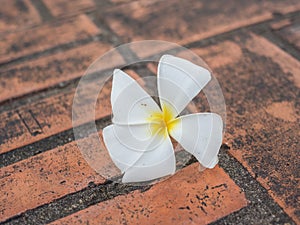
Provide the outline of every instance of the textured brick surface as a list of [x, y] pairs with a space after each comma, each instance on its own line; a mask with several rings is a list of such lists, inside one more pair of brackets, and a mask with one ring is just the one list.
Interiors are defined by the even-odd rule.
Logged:
[[285, 39], [300, 50], [300, 22], [298, 21], [296, 21], [289, 26], [285, 27], [281, 30], [278, 32], [281, 37]]
[[[286, 12], [299, 9], [300, 5], [299, 1], [267, 1], [263, 2], [259, 1], [197, 1], [189, 0], [184, 2], [179, 0], [173, 1], [156, 1], [137, 1], [116, 7], [105, 14], [100, 14], [107, 22], [113, 31], [123, 38], [124, 41], [148, 39], [173, 41], [183, 43], [194, 41], [228, 31], [236, 28], [266, 20], [272, 18], [273, 11]], [[222, 8], [222, 13], [219, 12]]]
[[52, 1], [54, 0], [42, 0], [49, 9], [54, 16], [63, 16], [73, 14], [90, 9], [91, 8], [95, 5], [93, 0], [71, 0], [73, 1], [58, 0]]
[[[75, 90], [73, 88], [71, 91], [53, 96], [37, 102], [21, 107], [16, 110], [5, 112], [0, 115], [1, 120], [0, 133], [1, 147], [0, 154], [8, 151], [34, 142], [71, 128], [72, 128], [72, 110], [73, 98]], [[110, 89], [105, 89], [99, 97], [98, 103], [95, 110], [97, 119], [108, 115], [111, 113], [110, 99], [109, 101], [110, 93]], [[82, 110], [77, 112], [77, 116], [81, 118], [77, 125], [87, 122], [86, 114], [93, 112], [93, 109], [82, 106]], [[89, 90], [92, 90], [98, 86], [92, 84], [87, 86], [87, 90], [81, 96], [86, 99], [86, 103], [88, 104], [90, 99], [89, 96]]]
[[286, 19], [288, 18], [281, 20], [273, 22], [272, 24], [271, 22], [271, 28], [275, 30], [280, 29], [286, 26], [291, 25], [291, 23], [290, 19]]
[[[211, 46], [209, 52], [213, 53], [212, 49], [219, 49], [218, 53], [210, 61], [210, 57], [205, 57], [215, 73], [224, 92], [227, 108], [227, 127], [225, 140], [231, 147], [230, 153], [237, 158], [268, 191], [272, 196], [295, 221], [299, 222], [299, 202], [297, 198], [299, 183], [298, 177], [299, 173], [299, 161], [297, 140], [299, 136], [299, 93], [300, 63], [289, 55], [265, 39], [251, 34], [244, 34], [231, 41]], [[205, 56], [205, 49], [193, 49], [201, 56]], [[223, 62], [223, 56], [227, 56], [225, 65], [219, 65], [218, 61]], [[231, 51], [234, 45], [237, 49]], [[226, 48], [229, 44], [232, 48]]]
[[[0, 223], [7, 224], [46, 224], [55, 220], [54, 224], [260, 224], [300, 224], [299, 178], [300, 66], [299, 17], [300, 0], [249, 1], [243, 0], [214, 1], [204, 0], [170, 1], [152, 0], [101, 0], [0, 0], [0, 200]], [[73, 99], [77, 82], [92, 61], [114, 46], [123, 42], [146, 39], [165, 40], [185, 44], [206, 61], [218, 79], [226, 100], [227, 114], [226, 132], [220, 156], [220, 166], [200, 173], [197, 163], [185, 167], [174, 176], [150, 187], [138, 187], [106, 181], [94, 170], [116, 175], [116, 168], [112, 165], [104, 147], [97, 146], [98, 133], [91, 134], [90, 124], [95, 118], [98, 130], [110, 122], [111, 107], [110, 100], [111, 79], [106, 80], [106, 84], [100, 93], [95, 107], [88, 104], [93, 102], [91, 93], [99, 89], [104, 79], [101, 74], [139, 57], [145, 57], [168, 50], [156, 44], [150, 50], [141, 45], [109, 56], [89, 72], [89, 84], [79, 92], [83, 102]], [[129, 66], [126, 71], [135, 78], [156, 74], [157, 63], [148, 62]], [[75, 102], [79, 109], [73, 116], [78, 118], [75, 126], [80, 125], [80, 143], [85, 143], [88, 147], [82, 155], [73, 139], [72, 120], [72, 107]], [[202, 91], [188, 110], [195, 111], [209, 111], [208, 103]], [[156, 86], [139, 82], [146, 88]], [[178, 157], [182, 157], [182, 152], [177, 152]], [[184, 52], [177, 56], [186, 57]]]
[[98, 43], [92, 43], [90, 44], [81, 46], [73, 49], [48, 56], [25, 62], [9, 68], [6, 68], [0, 72], [1, 79], [0, 88], [2, 91], [0, 98], [0, 102], [11, 98], [21, 96], [25, 94], [40, 90], [68, 80], [82, 76], [92, 62], [111, 48], [110, 45]]
[[106, 181], [89, 166], [82, 156], [75, 142], [70, 143], [20, 162], [7, 167], [0, 170], [0, 182], [1, 188], [0, 203], [0, 222], [5, 220], [10, 217], [43, 204], [48, 203], [67, 194], [78, 191], [88, 186], [89, 182], [97, 184]]
[[[73, 100], [75, 89], [72, 89], [67, 92], [55, 95], [45, 99], [20, 107], [17, 109], [0, 114], [0, 154], [34, 142], [58, 133], [72, 128], [72, 112]], [[81, 94], [82, 99], [86, 99], [85, 100], [77, 112], [76, 117], [79, 118], [74, 125], [80, 125], [89, 122], [91, 117], [85, 115], [90, 115], [95, 109], [95, 119], [99, 119], [111, 114], [110, 96], [111, 82], [106, 82], [98, 96], [95, 108], [90, 102], [92, 98], [90, 93], [95, 90], [99, 90], [99, 86], [102, 85], [105, 79], [100, 79], [96, 82], [92, 82], [86, 85], [84, 90]], [[137, 75], [129, 71], [133, 75], [137, 76]]]
[[6, 62], [13, 59], [23, 56], [35, 53], [55, 47], [59, 45], [66, 44], [71, 42], [83, 40], [89, 38], [96, 35], [100, 33], [99, 29], [90, 21], [88, 17], [84, 15], [79, 16], [68, 21], [58, 22], [47, 24], [40, 26], [27, 30], [22, 30], [17, 32], [4, 35], [0, 37], [0, 63]]
[[194, 164], [184, 169], [171, 178], [154, 186], [150, 190], [143, 193], [137, 191], [125, 196], [121, 196], [88, 208], [70, 216], [55, 222], [51, 224], [207, 224], [213, 221], [237, 210], [247, 205], [247, 202], [241, 190], [237, 187], [223, 170], [218, 167], [212, 170], [207, 170], [202, 173], [198, 172], [198, 164]]
[[11, 0], [9, 1], [5, 0], [1, 0], [0, 3], [1, 4], [0, 11], [0, 33], [2, 33], [12, 31], [18, 29], [23, 29], [28, 26], [36, 24], [42, 21], [40, 17], [39, 14], [30, 1], [31, 0], [22, 0], [24, 1], [16, 0]]

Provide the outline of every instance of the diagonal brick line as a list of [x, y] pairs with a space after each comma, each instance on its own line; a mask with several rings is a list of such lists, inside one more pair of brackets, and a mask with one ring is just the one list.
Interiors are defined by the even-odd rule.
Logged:
[[13, 59], [12, 60], [0, 63], [0, 66], [4, 68], [5, 67], [14, 64], [20, 63], [26, 61], [26, 60], [35, 59], [39, 57], [49, 55], [63, 50], [67, 50], [72, 48], [76, 46], [80, 46], [94, 41], [98, 39], [101, 39], [101, 34], [93, 37], [88, 38], [83, 40], [70, 42], [70, 43], [59, 45], [48, 49], [41, 52], [34, 53], [29, 55], [23, 56]]
[[[71, 129], [61, 132], [33, 143], [13, 150], [2, 154], [0, 154], [0, 168], [4, 167], [17, 162], [47, 151], [59, 146], [66, 144], [74, 140], [73, 129]], [[105, 127], [110, 121], [110, 116], [96, 120], [95, 122], [98, 129], [99, 130]], [[86, 135], [90, 135], [88, 134], [89, 128], [94, 123], [86, 123], [78, 127], [82, 129], [86, 130]], [[38, 100], [53, 96], [57, 92], [52, 93], [48, 91], [44, 91], [42, 96]], [[142, 75], [146, 73], [149, 75], [154, 75], [147, 69], [143, 69], [142, 67], [138, 67]], [[69, 90], [70, 86], [75, 87], [77, 82], [80, 78], [71, 81], [71, 84], [67, 87]], [[11, 105], [9, 101], [9, 108], [5, 108], [2, 106], [0, 111], [10, 110]], [[19, 105], [24, 105], [27, 103], [20, 100], [18, 98], [17, 101], [19, 100]], [[136, 65], [126, 67], [126, 69], [135, 69]], [[95, 73], [95, 77], [97, 77], [97, 73]], [[29, 95], [29, 96], [32, 101], [31, 95]], [[94, 76], [91, 74], [91, 78]]]
[[[247, 221], [252, 218], [247, 218], [247, 211], [256, 211], [258, 218], [265, 219], [266, 214], [273, 212], [279, 212], [278, 217], [281, 220], [277, 221], [272, 221], [278, 223], [290, 222], [290, 221], [286, 214], [282, 212], [282, 209], [271, 199], [275, 205], [272, 204], [267, 206], [259, 200], [264, 199], [269, 200], [265, 202], [270, 202], [270, 198], [267, 193], [263, 187], [262, 188], [256, 180], [251, 187], [245, 186], [247, 182], [253, 183], [252, 177], [248, 174], [245, 179], [243, 176], [244, 181], [239, 181], [240, 177], [234, 177], [239, 173], [235, 169], [233, 172], [231, 166], [237, 167], [239, 163], [235, 160], [226, 154], [225, 160], [230, 160], [224, 165], [222, 165], [222, 159], [220, 163], [225, 170], [231, 175], [237, 184], [245, 190], [248, 189], [249, 192], [245, 191], [248, 199], [251, 200], [249, 207], [243, 209], [236, 213], [230, 215], [212, 224], [222, 224], [232, 222], [237, 218], [243, 218]], [[207, 45], [209, 42], [219, 38], [222, 39], [230, 36], [239, 32], [240, 29], [236, 30], [231, 32], [233, 33], [228, 33], [224, 35], [218, 35], [215, 37], [203, 40], [197, 43], [197, 46], [202, 45]], [[258, 25], [254, 25], [249, 28], [255, 30], [255, 29], [265, 25], [265, 23]], [[258, 205], [262, 206], [265, 211], [257, 213]], [[21, 220], [11, 220], [11, 222], [15, 221], [16, 223], [17, 221], [21, 222]], [[255, 185], [260, 186], [258, 189]], [[249, 180], [245, 180], [249, 176]], [[256, 197], [258, 199], [250, 199]], [[257, 222], [256, 220], [252, 222]], [[255, 192], [258, 190], [258, 193]], [[266, 22], [269, 23], [270, 21]], [[10, 224], [10, 222], [7, 223]]]
[[226, 39], [237, 34], [242, 31], [246, 30], [251, 31], [257, 33], [261, 33], [261, 32], [266, 30], [270, 30], [269, 25], [274, 22], [278, 21], [285, 18], [300, 18], [300, 11], [296, 11], [283, 15], [279, 15], [281, 16], [277, 17], [253, 24], [248, 25], [246, 26], [231, 30], [230, 31], [215, 35], [211, 37], [205, 38], [198, 41], [193, 42], [184, 44], [184, 47], [191, 48], [195, 46], [200, 47], [205, 46], [211, 43], [211, 41], [217, 41], [221, 40]]
[[48, 21], [54, 19], [54, 18], [50, 11], [43, 2], [44, 1], [35, 0], [31, 0], [32, 3], [36, 8], [38, 10], [43, 21], [43, 22]]
[[[23, 147], [18, 148], [3, 154], [0, 154], [0, 168], [5, 167], [12, 164], [28, 158], [41, 153], [48, 151], [57, 147], [62, 146], [75, 140], [74, 139], [73, 129], [67, 130], [43, 139], [32, 144], [27, 145]], [[102, 129], [110, 123], [110, 116], [108, 116], [95, 121], [98, 130]], [[81, 130], [85, 130], [85, 135], [79, 138], [83, 138], [89, 135], [91, 130], [90, 127], [93, 126], [93, 122], [91, 123], [86, 123], [77, 127], [77, 128]]]
[[220, 156], [220, 160], [219, 164], [229, 175], [234, 181], [245, 193], [246, 197], [249, 201], [249, 205], [248, 206], [221, 219], [210, 224], [212, 225], [231, 224], [286, 224], [295, 224], [287, 214], [283, 210], [274, 200], [268, 193], [266, 189], [255, 179], [253, 179], [252, 175], [233, 157], [221, 150]]
[[[186, 47], [190, 47], [197, 46], [197, 47], [202, 46], [207, 46], [218, 40], [223, 40], [239, 33], [244, 28], [240, 28], [226, 33], [219, 35], [217, 35], [213, 37], [201, 40], [201, 41], [194, 42], [190, 44], [186, 45]], [[262, 25], [264, 28], [266, 25], [270, 23], [270, 21], [266, 21], [268, 22], [263, 22], [259, 24], [250, 25], [249, 28], [252, 28], [253, 30], [260, 29]], [[291, 13], [286, 16], [286, 17], [290, 17], [298, 14], [296, 13]], [[72, 80], [71, 79], [70, 83], [76, 82], [78, 79], [79, 78]], [[55, 86], [52, 88], [57, 88], [57, 86]], [[51, 90], [51, 86], [49, 89], [50, 90]], [[33, 94], [33, 96], [35, 95], [37, 94]], [[27, 97], [29, 96], [25, 96], [25, 98]], [[47, 89], [46, 94], [48, 90], [48, 89]], [[31, 94], [30, 97], [32, 97]], [[9, 104], [11, 104], [10, 101]], [[132, 53], [134, 54], [133, 51]], [[141, 74], [143, 74], [142, 72]], [[44, 96], [44, 93], [43, 94]], [[47, 94], [46, 95], [47, 97]], [[22, 100], [22, 97], [21, 98]]]
[[[247, 198], [250, 202], [248, 206], [232, 214], [212, 223], [213, 224], [229, 224], [238, 222], [241, 224], [252, 222], [251, 224], [265, 223], [267, 218], [269, 218], [269, 223], [273, 223], [282, 224], [286, 222], [294, 224], [288, 216], [268, 194], [266, 190], [261, 186], [239, 162], [231, 156], [228, 155], [226, 151], [228, 147], [222, 145], [219, 164], [230, 176], [234, 181], [245, 193]], [[100, 202], [106, 201], [120, 195], [125, 195], [134, 191], [139, 190], [143, 192], [149, 190], [152, 186], [139, 186], [139, 187], [120, 184], [108, 181], [106, 183], [98, 185], [91, 183], [90, 182], [89, 187], [75, 193], [69, 194], [48, 204], [29, 210], [2, 223], [3, 225], [18, 224], [41, 224], [48, 223], [67, 216]], [[251, 218], [247, 215], [251, 211]], [[194, 163], [193, 159], [190, 163]]]
[[9, 219], [1, 224], [43, 224], [51, 222], [55, 220], [71, 214], [92, 205], [102, 201], [108, 200], [120, 195], [125, 195], [135, 190], [140, 190], [142, 191], [150, 187], [144, 187], [128, 186], [112, 182], [107, 182], [101, 185], [97, 185], [90, 183], [88, 187], [78, 192], [67, 195], [59, 199], [52, 202], [52, 203], [35, 208], [36, 209], [26, 211], [26, 212]]
[[271, 42], [273, 43], [298, 60], [300, 60], [300, 53], [298, 49], [296, 49], [296, 47], [290, 43], [273, 32], [269, 29], [259, 33], [266, 38]]
[[[82, 44], [96, 40], [101, 36], [101, 30], [84, 14], [77, 15], [59, 20], [53, 20], [31, 28], [4, 35], [1, 39], [1, 43], [3, 47], [0, 66], [4, 66], [27, 59], [35, 58], [41, 55], [44, 55], [52, 51], [57, 51], [61, 48], [70, 48], [78, 44]], [[57, 32], [57, 35], [61, 35], [54, 41], [52, 36], [48, 34], [52, 32]], [[18, 41], [18, 38], [25, 35], [26, 38], [22, 39], [22, 41]], [[73, 30], [74, 25], [79, 29]], [[43, 38], [47, 34], [48, 39]], [[80, 35], [77, 35], [79, 31]], [[35, 48], [37, 46], [40, 48]]]
[[[221, 34], [210, 37], [184, 45], [185, 48], [202, 47], [211, 45], [215, 42], [222, 40], [227, 39], [233, 36], [246, 29], [248, 29], [256, 33], [264, 29], [269, 29], [269, 24], [273, 22], [279, 20], [276, 18], [272, 19], [266, 21], [240, 28], [229, 31]], [[75, 46], [79, 46], [94, 41], [95, 38], [90, 38], [92, 39], [72, 43], [66, 44], [61, 46], [55, 47], [49, 50], [32, 55], [26, 56], [22, 59], [16, 60], [16, 62], [12, 61], [12, 63], [18, 63], [29, 59], [36, 58], [40, 56], [47, 55], [54, 53], [58, 51], [71, 49]], [[17, 99], [17, 101], [27, 97], [32, 97], [42, 92], [46, 93], [47, 96], [47, 92], [57, 88], [60, 85], [56, 85], [32, 94], [30, 94], [27, 96], [22, 96]], [[105, 42], [117, 45], [121, 43], [121, 39], [114, 42], [110, 40], [106, 37], [107, 35], [101, 35], [96, 38], [100, 39]], [[299, 11], [293, 12], [282, 16], [279, 19], [288, 18], [300, 17]], [[297, 51], [291, 44], [287, 43], [288, 48], [287, 52], [299, 59], [298, 55], [295, 55]], [[109, 28], [98, 21], [95, 21], [95, 24], [99, 27], [103, 28], [109, 33], [113, 32]], [[127, 51], [133, 55], [131, 56], [135, 58], [137, 57], [134, 52], [130, 49]], [[274, 36], [270, 39], [276, 44], [278, 44], [278, 37], [276, 42]], [[71, 83], [75, 82], [79, 79], [77, 78], [66, 83]], [[3, 103], [1, 103], [0, 108], [0, 112], [2, 111]], [[164, 52], [168, 53], [172, 53], [172, 49]], [[281, 47], [285, 50], [284, 46], [282, 44], [278, 46]], [[112, 36], [116, 37], [116, 33]], [[267, 38], [269, 34], [265, 34]], [[124, 56], [122, 52], [119, 53]], [[9, 106], [11, 103], [9, 101]], [[286, 41], [283, 42], [286, 44]], [[12, 103], [17, 104], [18, 103]]]

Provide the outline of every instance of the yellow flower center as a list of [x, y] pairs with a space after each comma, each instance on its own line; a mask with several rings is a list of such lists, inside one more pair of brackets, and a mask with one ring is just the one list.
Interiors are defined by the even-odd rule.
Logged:
[[150, 128], [152, 136], [157, 134], [166, 137], [172, 129], [174, 129], [175, 126], [178, 122], [175, 117], [174, 113], [172, 113], [171, 107], [165, 106], [161, 109], [163, 110], [158, 112], [153, 112], [149, 118], [148, 119], [150, 123]]

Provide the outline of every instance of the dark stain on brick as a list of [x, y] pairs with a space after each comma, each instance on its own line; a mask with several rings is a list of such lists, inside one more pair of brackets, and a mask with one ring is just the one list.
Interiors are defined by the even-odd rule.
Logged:
[[215, 189], [225, 187], [223, 188], [227, 189], [227, 184], [225, 183], [211, 187], [211, 189]]
[[[19, 136], [24, 132], [23, 127], [22, 127], [20, 118], [17, 117], [17, 114], [12, 114], [14, 115], [13, 119], [10, 119], [8, 120], [6, 115], [1, 115], [0, 118], [2, 118], [1, 121], [2, 126], [0, 134], [0, 144], [2, 144], [4, 143], [11, 138], [12, 139]], [[11, 118], [10, 116], [9, 118]]]
[[22, 12], [28, 12], [29, 11], [27, 6], [25, 5], [27, 4], [24, 4], [23, 0], [14, 0], [15, 5], [18, 10]]
[[[36, 66], [25, 65], [19, 68], [14, 68], [10, 70], [1, 73], [1, 77], [8, 79], [8, 78], [13, 77], [18, 79], [22, 82], [27, 82], [42, 83], [53, 77], [53, 78], [61, 76], [64, 72], [68, 71], [68, 73], [75, 73], [79, 71], [82, 71], [87, 68], [87, 63], [90, 63], [90, 57], [80, 57], [75, 56], [66, 59], [56, 60], [51, 61], [43, 66]], [[3, 88], [10, 84], [5, 84]]]
[[[292, 81], [292, 74], [284, 72], [279, 65], [270, 58], [256, 54], [245, 48], [243, 50], [243, 57], [237, 62], [215, 70], [215, 74], [219, 74], [223, 76], [217, 76], [222, 88], [226, 90], [224, 93], [227, 106], [227, 114], [231, 122], [228, 126], [227, 132], [233, 136], [231, 153], [237, 150], [242, 151], [243, 159], [257, 176], [266, 180], [271, 191], [284, 200], [286, 205], [296, 209], [300, 207], [299, 202], [296, 198], [289, 196], [296, 196], [297, 190], [294, 179], [299, 176], [299, 170], [297, 167], [299, 160], [297, 156], [297, 146], [299, 135], [299, 123], [282, 120], [271, 115], [265, 110], [274, 103], [290, 102], [295, 111], [296, 115], [299, 119], [299, 108], [300, 90]], [[262, 124], [256, 128], [254, 124]], [[243, 113], [242, 115], [240, 109], [243, 106]], [[245, 41], [241, 38], [240, 42]]]
[[[192, 1], [194, 0], [180, 1], [152, 1], [147, 4], [143, 4], [139, 2], [134, 2], [111, 9], [104, 17], [103, 12], [99, 12], [100, 21], [104, 19], [107, 24], [111, 26], [115, 33], [122, 37], [125, 42], [139, 37], [150, 39], [158, 39], [174, 41], [181, 41], [197, 34], [206, 33], [218, 33], [218, 29], [230, 29], [229, 24], [233, 24], [237, 27], [243, 26], [248, 23], [251, 24], [251, 19], [260, 18], [260, 20], [268, 19], [275, 8], [279, 10], [285, 5], [280, 2], [274, 1], [270, 4], [262, 4], [258, 1], [220, 1], [216, 2], [207, 0], [201, 1]], [[132, 11], [137, 11], [140, 13], [132, 13]], [[289, 4], [295, 4], [292, 0]], [[222, 8], [222, 12], [220, 15], [220, 8]]]
[[299, 20], [297, 21], [298, 20], [294, 21], [293, 22], [290, 26], [288, 26], [282, 29], [277, 31], [277, 35], [278, 33], [282, 38], [286, 40], [295, 47], [299, 50], [300, 50], [300, 27]]

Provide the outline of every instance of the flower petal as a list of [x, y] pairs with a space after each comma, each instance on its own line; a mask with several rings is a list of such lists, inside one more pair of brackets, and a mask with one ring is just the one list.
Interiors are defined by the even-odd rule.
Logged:
[[175, 118], [187, 105], [201, 90], [209, 81], [211, 78], [210, 72], [207, 70], [184, 59], [176, 57], [169, 55], [165, 55], [161, 57], [158, 67], [158, 91], [162, 108], [164, 109], [164, 107], [171, 108]]
[[[111, 125], [104, 128], [103, 133], [103, 139], [112, 160], [115, 164], [123, 173], [128, 171], [132, 171], [132, 167], [140, 167], [140, 162], [142, 162], [144, 166], [149, 167], [157, 164], [162, 165], [161, 161], [166, 161], [167, 164], [173, 157], [175, 161], [172, 145], [168, 136], [164, 136], [160, 134], [150, 135], [146, 123], [141, 125], [133, 125], [127, 126]], [[156, 174], [158, 177], [162, 176], [166, 173], [162, 167], [160, 170], [161, 172]], [[149, 172], [149, 177], [152, 177], [150, 170]], [[169, 167], [166, 165], [167, 172]], [[136, 176], [140, 176], [137, 172]], [[132, 180], [133, 178], [129, 178]]]
[[220, 147], [222, 143], [222, 135], [223, 123], [221, 118], [219, 115], [212, 113], [196, 113], [198, 114], [193, 114], [182, 116], [174, 120], [174, 124], [173, 128], [169, 131], [171, 136], [187, 151], [195, 156], [202, 165], [207, 168], [213, 168], [218, 162], [218, 157], [217, 157]]
[[106, 147], [112, 160], [115, 164], [122, 172], [122, 173], [139, 159], [143, 153], [129, 149], [124, 144], [120, 142], [118, 137], [116, 135], [114, 129], [114, 125], [109, 125], [103, 129], [103, 139]]
[[137, 82], [128, 75], [122, 71], [118, 69], [114, 70], [112, 87], [111, 96], [111, 100], [113, 115], [112, 123], [119, 124], [133, 124], [148, 123], [147, 118], [149, 118], [152, 112], [157, 112], [161, 111], [159, 107], [155, 102], [151, 96], [143, 89], [140, 86]]
[[145, 152], [135, 164], [126, 171], [121, 181], [125, 183], [132, 182], [140, 182], [147, 181], [174, 174], [176, 170], [176, 163], [175, 156], [172, 144], [170, 139], [168, 136], [163, 139], [163, 141], [161, 144], [156, 146], [156, 150]]

